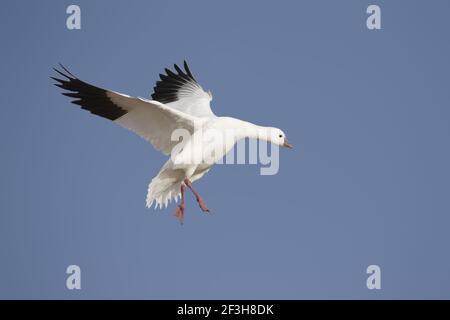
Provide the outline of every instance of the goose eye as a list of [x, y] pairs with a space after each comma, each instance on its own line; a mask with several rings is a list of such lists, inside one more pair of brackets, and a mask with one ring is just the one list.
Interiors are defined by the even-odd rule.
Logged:
[[279, 138], [282, 138], [282, 135], [280, 133]]

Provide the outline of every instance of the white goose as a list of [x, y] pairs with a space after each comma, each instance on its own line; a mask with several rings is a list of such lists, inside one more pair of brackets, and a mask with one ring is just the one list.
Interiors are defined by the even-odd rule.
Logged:
[[[193, 193], [202, 211], [210, 212], [200, 195], [192, 188], [192, 183], [205, 175], [216, 161], [221, 159], [234, 145], [239, 139], [250, 138], [263, 139], [276, 145], [291, 148], [283, 131], [276, 128], [258, 126], [252, 123], [229, 117], [217, 117], [210, 108], [212, 93], [204, 91], [194, 78], [185, 60], [184, 71], [175, 64], [176, 73], [166, 68], [166, 75], [160, 74], [160, 81], [156, 82], [151, 100], [126, 95], [94, 86], [80, 80], [61, 65], [62, 70], [53, 69], [64, 78], [50, 77], [57, 82], [55, 85], [67, 91], [63, 95], [74, 98], [73, 103], [94, 114], [108, 119], [134, 132], [148, 141], [158, 150], [167, 155], [172, 155], [149, 185], [146, 204], [149, 209], [155, 202], [155, 207], [166, 207], [173, 198], [176, 202], [181, 196], [181, 203], [177, 207], [175, 215], [182, 225], [184, 220], [184, 191], [187, 186]], [[181, 145], [179, 139], [173, 139], [172, 134], [176, 129], [182, 129], [191, 135], [184, 137]], [[216, 136], [221, 133], [221, 139], [206, 139], [201, 137]], [[205, 150], [215, 150], [206, 156]]]

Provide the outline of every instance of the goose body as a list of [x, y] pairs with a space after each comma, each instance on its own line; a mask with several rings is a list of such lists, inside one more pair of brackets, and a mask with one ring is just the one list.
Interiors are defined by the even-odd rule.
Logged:
[[193, 192], [200, 207], [205, 213], [209, 210], [201, 197], [193, 188], [192, 183], [205, 175], [215, 163], [231, 150], [236, 142], [244, 138], [262, 139], [281, 146], [292, 147], [287, 141], [285, 134], [280, 129], [260, 126], [233, 117], [218, 117], [212, 112], [210, 105], [212, 94], [203, 90], [193, 76], [186, 62], [184, 62], [184, 71], [175, 64], [176, 73], [166, 68], [166, 74], [160, 74], [160, 80], [156, 84], [151, 100], [127, 95], [97, 87], [80, 80], [65, 68], [54, 69], [62, 78], [51, 77], [56, 81], [55, 85], [66, 91], [62, 94], [74, 99], [72, 102], [96, 115], [109, 119], [117, 124], [134, 132], [152, 144], [157, 150], [170, 157], [149, 184], [146, 201], [146, 207], [166, 207], [172, 200], [177, 201], [181, 198], [181, 203], [177, 208], [177, 216], [183, 223], [184, 211], [184, 188], [189, 188]]

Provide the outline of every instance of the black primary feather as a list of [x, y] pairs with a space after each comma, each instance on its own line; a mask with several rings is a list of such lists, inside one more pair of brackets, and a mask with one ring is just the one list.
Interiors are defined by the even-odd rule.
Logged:
[[177, 73], [175, 73], [167, 68], [165, 69], [166, 75], [162, 74], [159, 75], [161, 80], [157, 81], [154, 89], [154, 93], [151, 95], [152, 99], [158, 101], [162, 103], [168, 103], [173, 102], [178, 100], [178, 92], [180, 88], [189, 83], [190, 83], [196, 86], [199, 86], [197, 82], [189, 69], [188, 65], [186, 61], [184, 61], [184, 71], [177, 65], [175, 63], [174, 68]]
[[62, 65], [60, 64], [62, 71], [55, 68], [52, 69], [64, 78], [60, 79], [52, 76], [50, 78], [58, 82], [55, 85], [69, 92], [63, 92], [62, 94], [71, 98], [75, 98], [71, 102], [82, 107], [82, 109], [88, 110], [93, 114], [106, 118], [113, 121], [127, 113], [127, 111], [121, 108], [112, 102], [107, 95], [107, 90], [94, 86], [80, 80], [70, 72]]

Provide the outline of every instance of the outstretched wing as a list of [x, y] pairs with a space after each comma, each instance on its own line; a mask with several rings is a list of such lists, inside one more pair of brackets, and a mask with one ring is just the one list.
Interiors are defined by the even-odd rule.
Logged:
[[76, 104], [96, 115], [106, 118], [134, 132], [148, 141], [157, 149], [167, 155], [178, 142], [176, 141], [171, 141], [171, 135], [173, 131], [179, 128], [185, 129], [192, 133], [194, 131], [195, 117], [175, 109], [169, 107], [157, 101], [146, 100], [142, 98], [134, 97], [97, 87], [80, 80], [61, 65], [62, 70], [54, 69], [62, 78], [50, 77], [57, 82], [55, 85], [67, 91], [62, 94], [75, 99], [71, 102]]
[[173, 108], [197, 117], [213, 117], [215, 116], [210, 107], [210, 103], [212, 99], [212, 94], [209, 92], [205, 92], [198, 82], [194, 78], [185, 60], [184, 62], [184, 71], [175, 64], [174, 67], [177, 73], [175, 73], [166, 68], [166, 75], [162, 74], [159, 75], [161, 80], [157, 81], [152, 95], [152, 99], [167, 105]]

